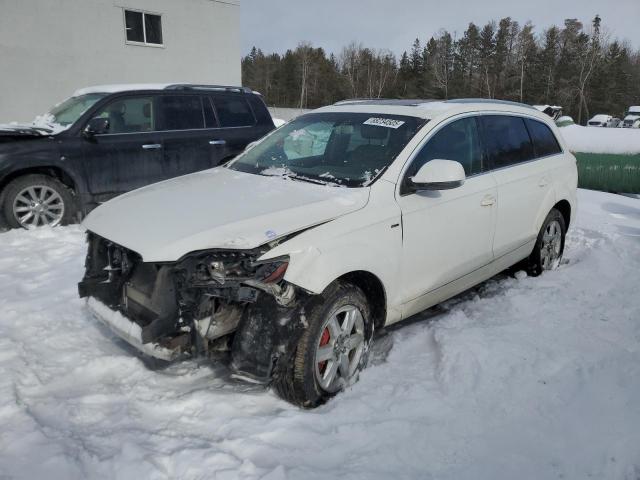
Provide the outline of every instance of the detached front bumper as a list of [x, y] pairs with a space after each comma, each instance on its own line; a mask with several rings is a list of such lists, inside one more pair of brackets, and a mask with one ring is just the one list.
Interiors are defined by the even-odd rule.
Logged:
[[95, 298], [89, 297], [87, 300], [87, 306], [92, 315], [119, 337], [141, 352], [149, 356], [166, 361], [171, 361], [177, 358], [180, 354], [179, 350], [172, 350], [153, 342], [143, 343], [142, 338], [142, 328], [134, 322], [128, 319], [120, 313], [111, 309]]

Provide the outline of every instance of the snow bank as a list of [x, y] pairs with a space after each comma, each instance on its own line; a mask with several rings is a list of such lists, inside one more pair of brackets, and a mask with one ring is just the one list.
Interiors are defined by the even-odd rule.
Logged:
[[640, 129], [602, 128], [585, 127], [578, 125], [568, 125], [559, 129], [572, 152], [615, 154], [640, 154]]
[[559, 269], [537, 278], [500, 276], [376, 340], [371, 365], [361, 376], [361, 381], [322, 408], [303, 412], [259, 387], [233, 382], [225, 368], [205, 361], [177, 363], [165, 369], [149, 368], [120, 340], [94, 320], [76, 293], [76, 283], [82, 275], [85, 243], [79, 227], [0, 233], [0, 477], [23, 479], [204, 478], [229, 479], [486, 479], [637, 479], [640, 473], [640, 246], [640, 200], [581, 190], [578, 221], [569, 235], [565, 260]]

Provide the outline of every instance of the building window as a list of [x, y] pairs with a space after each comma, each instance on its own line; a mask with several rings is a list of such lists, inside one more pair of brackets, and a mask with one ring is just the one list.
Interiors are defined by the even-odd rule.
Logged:
[[148, 45], [159, 46], [163, 45], [162, 32], [161, 16], [156, 14], [152, 14], [138, 11], [124, 10], [126, 38], [127, 42], [131, 42]]

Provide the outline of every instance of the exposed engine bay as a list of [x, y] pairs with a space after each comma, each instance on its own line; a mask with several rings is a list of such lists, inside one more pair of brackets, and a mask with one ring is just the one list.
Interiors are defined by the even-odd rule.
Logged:
[[174, 263], [147, 263], [136, 253], [89, 232], [85, 276], [78, 286], [80, 297], [90, 297], [90, 302], [98, 302], [118, 316], [116, 321], [104, 314], [105, 308], [93, 309], [96, 316], [122, 338], [146, 354], [165, 360], [230, 352], [232, 368], [238, 376], [264, 383], [269, 381], [279, 360], [287, 356], [298, 338], [304, 323], [304, 306], [311, 296], [303, 290], [283, 280], [288, 266], [288, 257], [258, 261], [261, 256], [275, 246], [276, 242], [251, 250], [232, 250], [218, 249], [191, 253]]

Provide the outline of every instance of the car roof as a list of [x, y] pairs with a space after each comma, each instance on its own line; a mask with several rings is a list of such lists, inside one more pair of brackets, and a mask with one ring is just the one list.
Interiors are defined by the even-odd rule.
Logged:
[[613, 118], [612, 116], [605, 114], [596, 114], [598, 115], [594, 115], [590, 120], [591, 121], [601, 121], [599, 122], [607, 121]]
[[133, 91], [164, 90], [200, 90], [227, 91], [239, 93], [257, 93], [246, 87], [238, 86], [216, 85], [210, 85], [187, 83], [132, 83], [130, 84], [111, 84], [92, 86], [82, 88], [75, 91], [72, 97], [94, 93], [105, 93], [109, 94], [116, 93]]
[[541, 113], [536, 109], [529, 105], [514, 102], [499, 100], [469, 98], [471, 99], [440, 100], [408, 99], [393, 100], [389, 99], [352, 99], [342, 101], [330, 106], [320, 108], [310, 113], [320, 113], [343, 112], [399, 115], [430, 119], [438, 116], [477, 111], [500, 111], [532, 115], [547, 120], [549, 117]]

